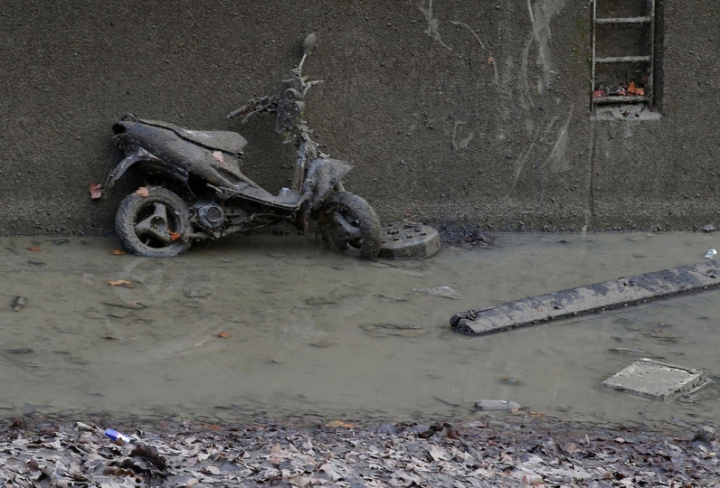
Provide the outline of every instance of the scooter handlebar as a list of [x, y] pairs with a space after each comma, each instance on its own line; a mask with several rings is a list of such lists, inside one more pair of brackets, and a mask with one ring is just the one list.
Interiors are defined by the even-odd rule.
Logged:
[[271, 96], [265, 96], [258, 99], [252, 98], [243, 106], [229, 113], [226, 117], [229, 119], [239, 115], [246, 114], [246, 115], [243, 121], [245, 121], [251, 116], [257, 113], [274, 111], [278, 102], [278, 95]]
[[246, 104], [231, 112], [227, 115], [227, 119], [230, 119], [242, 114], [249, 112], [252, 108], [254, 108], [251, 104]]
[[323, 80], [315, 80], [313, 81], [303, 82], [303, 95], [305, 95], [311, 87], [323, 83]]

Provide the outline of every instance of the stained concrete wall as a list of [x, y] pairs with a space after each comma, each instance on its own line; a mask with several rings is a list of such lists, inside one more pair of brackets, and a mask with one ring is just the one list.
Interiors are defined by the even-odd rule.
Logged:
[[385, 222], [408, 216], [436, 224], [459, 224], [495, 229], [686, 229], [716, 221], [720, 188], [718, 120], [720, 109], [720, 4], [699, 0], [662, 0], [661, 119], [653, 121], [592, 121], [590, 100], [591, 2], [576, 0], [232, 0], [94, 1], [7, 0], [0, 8], [0, 69], [4, 75], [0, 88], [0, 234], [56, 233], [108, 234], [122, 191], [100, 201], [89, 200], [89, 183], [102, 180], [121, 155], [111, 142], [111, 124], [125, 111], [198, 129], [239, 130], [249, 141], [243, 170], [274, 192], [286, 184], [293, 158], [291, 147], [281, 145], [268, 119], [242, 125], [223, 116], [252, 96], [275, 92], [299, 57], [302, 37], [314, 30], [320, 41], [304, 72], [325, 81], [308, 94], [306, 115], [324, 149], [334, 157], [355, 161], [356, 167], [346, 180], [346, 188], [368, 198]]

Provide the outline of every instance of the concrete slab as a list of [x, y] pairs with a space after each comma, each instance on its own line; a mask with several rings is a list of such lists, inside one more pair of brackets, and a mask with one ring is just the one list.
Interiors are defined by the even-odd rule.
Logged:
[[470, 335], [480, 335], [512, 329], [549, 321], [617, 308], [681, 294], [720, 287], [720, 262], [713, 260], [693, 265], [678, 267], [619, 279], [523, 299], [486, 308], [466, 311], [452, 317], [450, 323], [455, 331]]
[[440, 248], [440, 238], [437, 230], [426, 225], [422, 224], [398, 222], [384, 226], [382, 233], [382, 240], [380, 256], [387, 258], [426, 258], [435, 254]]
[[611, 389], [635, 394], [644, 397], [664, 401], [671, 401], [680, 395], [689, 393], [701, 388], [709, 383], [702, 371], [664, 363], [644, 358], [631, 364], [601, 383], [603, 387]]

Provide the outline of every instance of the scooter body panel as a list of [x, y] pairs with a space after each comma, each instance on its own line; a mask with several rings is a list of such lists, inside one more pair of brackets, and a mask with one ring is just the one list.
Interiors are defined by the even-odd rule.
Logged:
[[[235, 188], [249, 186], [260, 188], [240, 171], [237, 153], [231, 153], [205, 146], [181, 136], [174, 130], [158, 125], [152, 125], [137, 119], [134, 120], [122, 120], [114, 125], [115, 138], [125, 144], [140, 146], [158, 158], [187, 172], [205, 180], [209, 183], [222, 188]], [[237, 142], [230, 146], [236, 149], [243, 146]], [[200, 131], [195, 134], [208, 134]]]
[[333, 190], [333, 188], [353, 167], [352, 163], [340, 160], [328, 158], [316, 158], [310, 162], [306, 176], [303, 193], [309, 193], [308, 202], [308, 208], [313, 211], [316, 210]]
[[157, 169], [165, 173], [170, 177], [181, 182], [187, 182], [189, 172], [175, 165], [169, 164], [141, 147], [136, 145], [131, 145], [126, 147], [125, 156], [111, 171], [106, 180], [104, 187], [107, 190], [111, 189], [120, 178], [134, 165], [140, 162], [144, 162], [150, 167]]
[[190, 142], [204, 146], [210, 149], [222, 151], [232, 154], [239, 157], [243, 154], [243, 149], [247, 145], [247, 141], [243, 136], [238, 133], [229, 131], [200, 131], [190, 130], [167, 122], [142, 119], [138, 119], [129, 114], [124, 120], [133, 119], [146, 125], [159, 127], [171, 130], [180, 137]]

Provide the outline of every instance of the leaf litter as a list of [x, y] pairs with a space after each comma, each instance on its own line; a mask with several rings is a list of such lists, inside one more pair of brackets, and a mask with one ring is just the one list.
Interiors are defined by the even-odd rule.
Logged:
[[118, 286], [125, 286], [127, 287], [132, 286], [132, 282], [122, 279], [118, 279], [120, 280], [108, 280], [107, 283], [113, 287]]
[[98, 199], [102, 197], [102, 186], [100, 183], [94, 182], [90, 184], [89, 189], [91, 199]]
[[144, 187], [139, 187], [133, 194], [134, 196], [138, 196], [143, 197], [145, 198], [149, 196], [149, 189], [150, 188], [142, 186]]
[[659, 486], [720, 486], [719, 443], [695, 441], [677, 425], [656, 431], [646, 426], [608, 427], [515, 416], [483, 416], [474, 420], [428, 424], [410, 422], [379, 425], [338, 421], [325, 423], [309, 422], [287, 425], [272, 423], [219, 425], [194, 422], [150, 421], [119, 426], [132, 440], [127, 444], [112, 441], [102, 434], [107, 419], [79, 422], [36, 414], [8, 421], [0, 433], [0, 475], [5, 487], [49, 487], [98, 486], [122, 488], [140, 486], [167, 487], [249, 487], [268, 486], [299, 487], [324, 486], [362, 488], [428, 486], [469, 487], [502, 486], [562, 486], [566, 487]]

